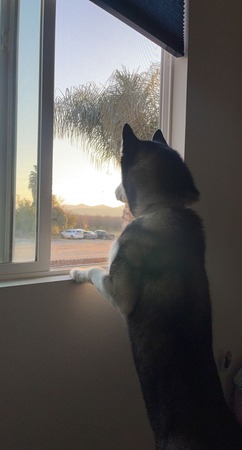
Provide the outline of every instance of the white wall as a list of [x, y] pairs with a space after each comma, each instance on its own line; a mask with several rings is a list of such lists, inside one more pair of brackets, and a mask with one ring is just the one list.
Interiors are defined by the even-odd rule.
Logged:
[[79, 286], [70, 281], [64, 281], [1, 289], [0, 308], [0, 446], [2, 450], [128, 450], [146, 450], [153, 447], [153, 438], [151, 434], [131, 357], [130, 349], [124, 322], [115, 309], [102, 300], [91, 286]]
[[242, 40], [242, 3], [217, 0], [190, 1], [190, 21], [189, 44], [187, 102], [185, 158], [193, 173], [201, 194], [201, 201], [198, 208], [204, 218], [207, 238], [207, 263], [214, 313], [214, 346], [217, 362], [230, 349], [233, 355], [232, 365], [228, 371], [220, 374], [228, 397], [231, 390], [232, 375], [242, 363], [242, 165], [242, 60], [241, 56]]

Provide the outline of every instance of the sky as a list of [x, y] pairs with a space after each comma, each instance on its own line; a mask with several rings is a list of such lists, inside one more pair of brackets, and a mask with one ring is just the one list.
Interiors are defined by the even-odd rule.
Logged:
[[[115, 70], [124, 67], [130, 71], [139, 69], [141, 71], [148, 69], [151, 63], [160, 61], [160, 48], [156, 45], [123, 23], [88, 0], [56, 0], [56, 37], [55, 60], [55, 97], [63, 94], [66, 89], [91, 82], [104, 85]], [[34, 2], [27, 0], [21, 0], [20, 29], [20, 41], [18, 76], [17, 158], [17, 195], [31, 199], [31, 194], [28, 188], [28, 181], [30, 172], [37, 163], [38, 115], [38, 67], [39, 61], [39, 21], [40, 13], [39, 2]], [[66, 139], [54, 139], [53, 160], [53, 194], [68, 204], [78, 204], [82, 203], [92, 205], [105, 204], [109, 206], [117, 206], [121, 204], [115, 198], [114, 192], [121, 179], [120, 171], [116, 169], [110, 164], [97, 170], [90, 161], [80, 143], [73, 145]]]
[[38, 102], [39, 96], [39, 52], [40, 44], [39, 40], [40, 26], [40, 2], [26, 0], [22, 0], [20, 7], [19, 34], [18, 44], [17, 77], [17, 85], [16, 89], [17, 101], [16, 132], [17, 130], [16, 149], [17, 160], [16, 169], [16, 193], [18, 197], [32, 198], [28, 186], [28, 178], [33, 166], [37, 164], [38, 154], [37, 148], [38, 142], [38, 124], [39, 106]]
[[66, 87], [77, 86], [92, 81], [104, 84], [115, 69], [121, 69], [123, 65], [132, 70], [139, 69], [147, 69], [152, 61], [160, 61], [160, 48], [144, 37], [99, 7], [94, 4], [89, 0], [57, 0], [56, 30], [55, 79], [56, 91], [60, 90], [64, 91]]
[[[55, 74], [55, 96], [65, 92], [66, 88], [82, 85], [91, 81], [100, 84], [104, 85], [114, 70], [120, 69], [124, 66], [131, 71], [138, 69], [146, 70], [152, 62], [160, 61], [160, 48], [150, 41], [88, 0], [57, 0], [56, 35]], [[53, 193], [63, 199], [65, 203], [74, 204], [84, 203], [90, 205], [105, 204], [109, 206], [117, 206], [121, 203], [116, 200], [114, 192], [121, 180], [121, 172], [110, 165], [97, 170], [90, 163], [81, 145], [72, 146], [67, 140], [54, 139]]]

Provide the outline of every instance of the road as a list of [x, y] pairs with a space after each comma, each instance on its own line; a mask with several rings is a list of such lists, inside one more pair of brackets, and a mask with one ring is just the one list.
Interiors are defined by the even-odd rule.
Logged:
[[[58, 239], [53, 239], [51, 243], [51, 268], [67, 267], [75, 265], [103, 264], [107, 263], [110, 249], [113, 241], [109, 240], [88, 240], [84, 239], [80, 240]], [[32, 262], [35, 258], [35, 244], [34, 240], [28, 239], [16, 239], [14, 251], [14, 262]]]
[[107, 261], [109, 252], [113, 241], [107, 240], [88, 240], [84, 239], [80, 240], [58, 239], [53, 239], [51, 246], [51, 266], [61, 266], [77, 264], [81, 265], [82, 264], [102, 263]]

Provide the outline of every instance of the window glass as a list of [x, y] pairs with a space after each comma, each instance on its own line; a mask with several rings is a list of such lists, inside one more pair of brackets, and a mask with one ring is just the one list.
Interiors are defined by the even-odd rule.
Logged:
[[[50, 229], [51, 213], [51, 171], [53, 104], [53, 68], [55, 3], [48, 0], [1, 0], [0, 30], [1, 34], [0, 67], [0, 183], [1, 190], [0, 217], [0, 277], [3, 280], [6, 276], [11, 278], [49, 270]], [[45, 35], [42, 35], [45, 23]]]
[[[159, 47], [88, 0], [57, 0], [56, 5], [56, 42], [54, 59], [54, 30], [55, 2], [47, 0], [0, 0], [0, 29], [2, 37], [2, 45], [0, 55], [0, 92], [2, 100], [0, 104], [0, 180], [1, 194], [0, 213], [0, 277], [25, 275], [41, 272], [44, 276], [49, 270], [50, 259], [52, 269], [68, 268], [73, 265], [106, 264], [111, 243], [120, 233], [127, 219], [132, 219], [127, 208], [116, 200], [114, 192], [121, 179], [119, 166], [122, 126], [128, 121], [140, 138], [150, 138], [159, 124], [159, 99], [161, 51]], [[53, 181], [51, 196], [53, 69], [52, 64], [55, 59]], [[52, 199], [52, 217], [50, 221]]]
[[38, 167], [39, 129], [40, 89], [39, 85], [40, 79], [40, 59], [41, 13], [41, 0], [22, 0], [19, 4], [18, 39], [17, 54], [16, 97], [16, 137], [15, 150], [16, 154], [15, 185], [15, 192], [13, 234], [13, 253], [12, 258], [13, 262], [35, 261], [36, 257], [37, 228], [38, 206], [38, 191], [37, 187]]
[[[56, 16], [55, 107], [55, 129], [53, 171], [52, 228], [51, 265], [53, 269], [75, 265], [105, 264], [112, 240], [120, 234], [123, 226], [123, 218], [127, 215], [122, 204], [115, 199], [115, 190], [120, 181], [119, 161], [121, 142], [121, 130], [125, 122], [129, 122], [140, 138], [150, 138], [153, 132], [159, 125], [159, 96], [161, 51], [159, 47], [131, 28], [87, 0], [77, 1], [58, 0]], [[79, 228], [85, 231], [79, 238], [68, 239], [68, 233], [63, 233], [70, 228]]]

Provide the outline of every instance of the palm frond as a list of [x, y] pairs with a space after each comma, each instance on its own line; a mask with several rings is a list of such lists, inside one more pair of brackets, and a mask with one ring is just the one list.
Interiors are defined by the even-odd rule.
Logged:
[[121, 137], [123, 125], [127, 122], [131, 125], [138, 137], [142, 139], [149, 139], [157, 127], [159, 114], [159, 100], [160, 70], [157, 64], [153, 64], [146, 72], [130, 72], [124, 67], [120, 70], [115, 70], [104, 86], [90, 83], [69, 89], [55, 99], [55, 110], [54, 125], [55, 135], [61, 138], [66, 137], [72, 141], [75, 140], [81, 143], [84, 150], [90, 153], [91, 157], [97, 162], [119, 161], [121, 144]]

